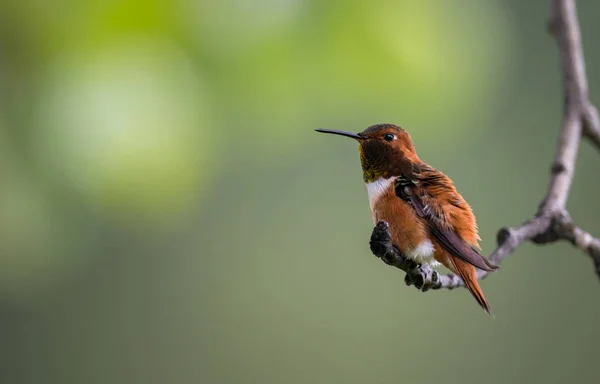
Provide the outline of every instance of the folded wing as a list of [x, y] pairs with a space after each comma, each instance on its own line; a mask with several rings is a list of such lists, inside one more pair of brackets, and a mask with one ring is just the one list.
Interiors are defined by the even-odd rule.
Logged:
[[[426, 221], [430, 234], [436, 239], [441, 246], [454, 256], [484, 271], [492, 271], [498, 268], [475, 250], [477, 236], [474, 216], [469, 206], [456, 190], [451, 180], [442, 173], [422, 163], [412, 175], [403, 175], [398, 178], [396, 184], [396, 195], [410, 204], [419, 216]], [[466, 242], [465, 237], [470, 237], [471, 243]]]

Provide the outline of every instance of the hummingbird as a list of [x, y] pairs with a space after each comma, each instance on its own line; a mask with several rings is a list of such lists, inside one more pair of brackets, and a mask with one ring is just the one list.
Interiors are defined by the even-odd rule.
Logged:
[[435, 267], [441, 264], [460, 277], [477, 302], [491, 316], [491, 309], [477, 280], [476, 269], [492, 271], [498, 268], [480, 254], [478, 228], [472, 209], [455, 187], [453, 181], [443, 173], [424, 162], [418, 157], [410, 133], [396, 125], [386, 123], [371, 126], [359, 133], [325, 129], [315, 129], [319, 132], [344, 136], [358, 140], [360, 159], [374, 225], [381, 220], [388, 222], [392, 244], [405, 256], [420, 264], [428, 264]]

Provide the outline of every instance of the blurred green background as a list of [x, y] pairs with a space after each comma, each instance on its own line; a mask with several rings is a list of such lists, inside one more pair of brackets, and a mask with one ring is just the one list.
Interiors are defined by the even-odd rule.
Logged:
[[[496, 230], [505, 225], [517, 225], [534, 214], [545, 192], [562, 113], [562, 98], [556, 46], [544, 28], [550, 10], [546, 1], [494, 0], [351, 1], [331, 0], [115, 1], [27, 0], [0, 4], [0, 383], [516, 383], [598, 383], [600, 288], [589, 258], [565, 243], [544, 247], [525, 244], [482, 284], [497, 319], [488, 318], [464, 289], [423, 294], [404, 286], [402, 274], [371, 256], [368, 243], [372, 225], [355, 142], [314, 133], [316, 127], [359, 131], [374, 123], [393, 122], [410, 130], [422, 158], [451, 176], [477, 214], [485, 255], [494, 250]], [[588, 143], [583, 143], [569, 205], [574, 220], [593, 234], [600, 235], [598, 204], [600, 156]], [[589, 0], [578, 2], [593, 101], [600, 101], [600, 47], [596, 41], [600, 3]]]

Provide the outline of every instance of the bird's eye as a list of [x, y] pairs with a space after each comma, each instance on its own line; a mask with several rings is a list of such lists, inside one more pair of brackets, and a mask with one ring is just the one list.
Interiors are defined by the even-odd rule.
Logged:
[[395, 139], [395, 135], [391, 133], [388, 133], [384, 135], [383, 138], [385, 141], [390, 142], [394, 140]]

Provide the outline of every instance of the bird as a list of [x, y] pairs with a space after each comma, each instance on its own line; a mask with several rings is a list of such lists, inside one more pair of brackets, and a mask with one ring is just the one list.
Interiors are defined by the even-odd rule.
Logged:
[[317, 132], [344, 136], [358, 140], [360, 159], [374, 225], [383, 220], [388, 224], [392, 243], [404, 256], [413, 260], [419, 264], [428, 264], [434, 267], [442, 265], [461, 278], [465, 286], [485, 312], [493, 316], [491, 308], [477, 280], [477, 270], [494, 271], [499, 268], [480, 254], [478, 228], [475, 216], [470, 206], [456, 188], [452, 180], [442, 172], [434, 168], [419, 158], [410, 135], [405, 129], [393, 124], [385, 123], [371, 126], [359, 133], [319, 128]]

